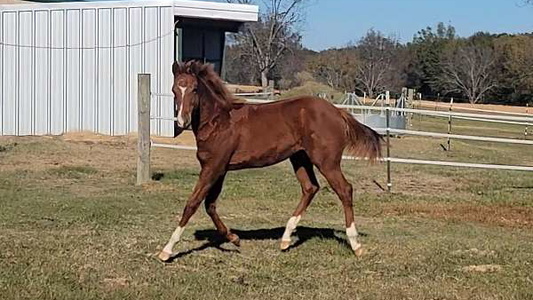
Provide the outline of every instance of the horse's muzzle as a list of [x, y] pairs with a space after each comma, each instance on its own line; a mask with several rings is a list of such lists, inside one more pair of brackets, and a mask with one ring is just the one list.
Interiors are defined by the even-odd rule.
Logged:
[[182, 132], [186, 130], [189, 125], [185, 127], [183, 127], [179, 125], [178, 126], [178, 122], [174, 122], [174, 137], [175, 137], [179, 136]]

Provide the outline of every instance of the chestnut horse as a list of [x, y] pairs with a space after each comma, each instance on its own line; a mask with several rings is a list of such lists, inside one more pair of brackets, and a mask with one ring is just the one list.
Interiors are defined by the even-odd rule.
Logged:
[[177, 228], [158, 257], [163, 261], [168, 261], [173, 253], [173, 247], [179, 240], [188, 221], [205, 199], [205, 207], [218, 232], [230, 242], [239, 246], [239, 237], [231, 231], [222, 221], [216, 211], [216, 201], [222, 189], [225, 176], [228, 171], [269, 166], [289, 158], [302, 190], [302, 197], [295, 211], [288, 221], [285, 231], [281, 239], [281, 250], [289, 249], [292, 234], [306, 209], [319, 189], [319, 184], [312, 167], [317, 167], [341, 200], [345, 215], [346, 232], [350, 245], [357, 256], [362, 254], [361, 244], [357, 240], [358, 233], [355, 226], [352, 204], [352, 186], [345, 178], [341, 170], [341, 162], [343, 151], [347, 148], [353, 153], [374, 160], [381, 156], [381, 136], [373, 130], [357, 121], [347, 112], [337, 108], [325, 100], [318, 98], [305, 96], [264, 104], [237, 103], [232, 95], [210, 65], [193, 62], [183, 64], [175, 62], [172, 68], [174, 79], [173, 89], [178, 128], [182, 130], [191, 125], [197, 144], [197, 157], [201, 166], [201, 170], [198, 181], [185, 207]]

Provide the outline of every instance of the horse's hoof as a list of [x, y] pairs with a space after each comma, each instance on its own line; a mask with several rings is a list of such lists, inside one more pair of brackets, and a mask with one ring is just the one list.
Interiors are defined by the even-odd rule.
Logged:
[[240, 247], [240, 240], [239, 236], [236, 235], [236, 234], [232, 234], [228, 236], [228, 238], [229, 242], [230, 242], [235, 245], [235, 246]]
[[291, 241], [290, 240], [288, 241], [284, 241], [282, 240], [280, 244], [280, 249], [283, 251], [287, 250], [290, 246], [291, 245]]
[[365, 254], [365, 251], [363, 247], [360, 247], [354, 251], [354, 254], [358, 257], [360, 257]]
[[158, 256], [158, 257], [162, 262], [166, 262], [170, 260], [172, 254], [170, 253], [169, 253], [162, 251]]

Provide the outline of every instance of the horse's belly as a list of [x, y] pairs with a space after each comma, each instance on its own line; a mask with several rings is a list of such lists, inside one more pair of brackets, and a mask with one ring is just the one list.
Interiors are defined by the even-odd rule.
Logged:
[[261, 111], [250, 115], [243, 124], [239, 124], [239, 130], [238, 144], [230, 161], [230, 169], [254, 168], [267, 166], [275, 164], [288, 158], [296, 152], [301, 150], [301, 135], [293, 125], [291, 121], [280, 117], [278, 112]]
[[256, 168], [268, 166], [278, 163], [288, 158], [301, 149], [294, 143], [289, 144], [279, 145], [271, 145], [270, 147], [256, 148], [237, 149], [232, 157], [230, 161], [229, 168], [231, 170], [235, 170], [249, 168]]

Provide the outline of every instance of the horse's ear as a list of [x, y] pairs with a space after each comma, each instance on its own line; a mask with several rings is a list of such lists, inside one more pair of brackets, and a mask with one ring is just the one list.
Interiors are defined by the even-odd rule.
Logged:
[[176, 61], [175, 60], [172, 66], [172, 71], [174, 75], [177, 75], [179, 72], [180, 67], [178, 62]]

